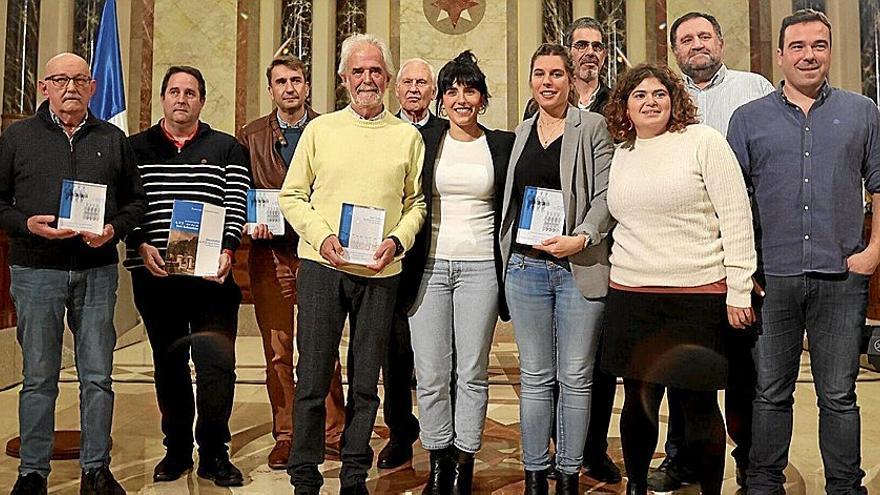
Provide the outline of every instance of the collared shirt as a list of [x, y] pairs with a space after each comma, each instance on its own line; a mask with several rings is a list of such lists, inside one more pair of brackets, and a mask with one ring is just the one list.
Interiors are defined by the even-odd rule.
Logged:
[[276, 116], [280, 129], [295, 128], [301, 129], [305, 127], [308, 119], [308, 112], [304, 110], [303, 116], [295, 123], [291, 124], [282, 119], [278, 110], [276, 110]]
[[826, 82], [807, 114], [786, 98], [781, 85], [775, 92], [738, 108], [731, 118], [728, 139], [744, 171], [746, 182], [753, 194], [754, 215], [759, 228], [756, 233], [758, 253], [765, 273], [774, 276], [792, 276], [807, 273], [846, 273], [846, 258], [864, 249], [863, 231], [864, 215], [864, 186], [871, 194], [880, 192], [880, 112], [871, 100], [859, 94], [832, 87]]
[[707, 86], [700, 89], [689, 76], [683, 74], [686, 87], [694, 103], [699, 109], [700, 122], [714, 128], [723, 135], [727, 134], [730, 117], [737, 108], [744, 104], [773, 92], [775, 88], [768, 80], [759, 74], [728, 69], [723, 63]]
[[407, 113], [402, 110], [399, 113], [399, 118], [405, 122], [415, 125], [418, 128], [422, 128], [427, 124], [430, 119], [430, 112], [428, 109], [425, 113], [425, 117], [418, 121], [419, 122], [414, 122]]
[[74, 135], [85, 125], [85, 123], [88, 117], [88, 109], [79, 123], [70, 134], [67, 134], [66, 128], [64, 124], [58, 116], [50, 108], [49, 111], [52, 121], [57, 125], [64, 131], [68, 138], [70, 144], [72, 145]]
[[378, 121], [384, 119], [386, 112], [384, 105], [381, 112], [375, 116], [371, 118], [366, 118], [357, 112], [349, 104], [346, 108], [353, 114], [358, 118], [362, 120], [373, 121]]
[[164, 135], [177, 149], [178, 153], [190, 142], [194, 139], [198, 131], [199, 127], [198, 125], [194, 128], [191, 134], [181, 139], [177, 138], [169, 132], [165, 125], [165, 118], [161, 119], [159, 124], [162, 131]]

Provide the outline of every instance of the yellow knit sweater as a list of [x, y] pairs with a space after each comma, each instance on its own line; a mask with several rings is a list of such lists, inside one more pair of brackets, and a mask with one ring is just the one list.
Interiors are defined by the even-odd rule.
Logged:
[[[425, 218], [425, 206], [420, 180], [424, 149], [420, 135], [414, 127], [399, 120], [388, 112], [380, 120], [372, 121], [359, 119], [349, 108], [317, 117], [306, 127], [299, 141], [280, 194], [279, 202], [285, 217], [300, 237], [298, 253], [301, 258], [329, 265], [319, 254], [320, 245], [330, 235], [338, 235], [342, 203], [384, 208], [385, 212], [384, 237], [395, 236], [409, 250]], [[401, 272], [400, 258], [378, 273], [358, 265], [345, 265], [340, 270], [362, 276], [389, 277]]]
[[725, 278], [728, 287], [727, 304], [738, 307], [750, 307], [751, 277], [757, 267], [751, 211], [742, 173], [736, 158], [723, 136], [706, 125], [690, 125], [682, 132], [668, 132], [651, 139], [638, 139], [632, 149], [619, 148], [613, 157], [607, 196], [609, 210], [618, 223], [613, 233], [611, 280], [619, 284], [634, 287], [646, 286], [691, 287], [712, 283]]

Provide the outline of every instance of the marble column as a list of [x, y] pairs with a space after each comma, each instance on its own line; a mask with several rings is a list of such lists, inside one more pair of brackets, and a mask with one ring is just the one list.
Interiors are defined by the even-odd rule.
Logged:
[[666, 0], [656, 0], [656, 2], [647, 2], [645, 20], [646, 24], [647, 62], [662, 64], [668, 63], [667, 54], [668, 43], [667, 30], [667, 15]]
[[627, 38], [626, 33], [626, 0], [596, 0], [596, 19], [602, 23], [606, 34], [607, 58], [605, 69], [605, 82], [609, 87], [613, 87], [619, 74], [626, 70], [627, 62], [625, 58]]
[[104, 5], [107, 0], [75, 0], [74, 11], [73, 51], [82, 57], [91, 64], [99, 26]]
[[[337, 0], [336, 19], [336, 53], [334, 69], [338, 67], [342, 42], [351, 35], [357, 33], [365, 33], [366, 29], [366, 0]], [[340, 109], [345, 107], [349, 102], [347, 91], [342, 85], [341, 80], [337, 80], [335, 95], [335, 109]]]
[[862, 93], [872, 99], [876, 104], [880, 104], [880, 85], [878, 85], [878, 77], [880, 77], [880, 0], [862, 0], [859, 7], [861, 43]]
[[282, 0], [281, 33], [280, 45], [284, 45], [280, 53], [295, 56], [302, 60], [306, 68], [307, 76], [311, 83], [312, 61], [312, 44], [313, 0]]
[[573, 8], [571, 0], [543, 0], [542, 16], [543, 20], [543, 33], [542, 40], [546, 43], [552, 43], [563, 44], [565, 31], [572, 22], [572, 12]]
[[37, 66], [38, 48], [40, 0], [7, 0], [7, 16], [2, 121], [3, 130], [13, 122], [35, 113], [36, 99], [36, 80], [39, 70]]

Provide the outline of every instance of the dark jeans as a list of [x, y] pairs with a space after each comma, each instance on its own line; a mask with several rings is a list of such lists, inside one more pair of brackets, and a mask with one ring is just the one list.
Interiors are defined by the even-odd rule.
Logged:
[[[232, 409], [235, 383], [235, 343], [241, 292], [230, 274], [222, 285], [199, 277], [176, 275], [163, 278], [151, 276], [143, 267], [132, 271], [134, 298], [136, 306], [142, 316], [153, 351], [155, 388], [162, 419], [161, 424], [168, 456], [183, 460], [191, 459], [193, 444], [193, 421], [198, 410], [194, 439], [199, 445], [200, 459], [226, 455], [227, 445], [231, 438], [228, 423]], [[196, 395], [194, 400], [189, 364], [191, 356], [196, 373]]]
[[[749, 453], [751, 446], [752, 424], [752, 405], [755, 395], [756, 370], [752, 353], [755, 345], [756, 333], [755, 327], [745, 330], [731, 329], [724, 334], [724, 345], [728, 360], [728, 383], [725, 392], [725, 416], [728, 434], [735, 444], [732, 454], [738, 467], [748, 467]], [[681, 401], [671, 389], [668, 396], [669, 420], [665, 450], [667, 457], [675, 459], [688, 465], [692, 456], [685, 443], [684, 421]]]
[[348, 274], [308, 260], [303, 260], [299, 270], [298, 289], [297, 343], [299, 358], [296, 371], [298, 379], [294, 407], [294, 438], [288, 470], [294, 487], [317, 490], [324, 482], [317, 467], [324, 460], [324, 436], [314, 432], [323, 432], [326, 412], [324, 400], [328, 392], [346, 317], [349, 318], [350, 338], [347, 367], [349, 389], [346, 406], [346, 423], [342, 441], [340, 482], [342, 486], [350, 486], [366, 479], [368, 469], [372, 466], [373, 452], [369, 443], [379, 404], [377, 389], [380, 369], [385, 357], [400, 277], [368, 278]]
[[[720, 494], [724, 468], [725, 437], [724, 426], [717, 400], [717, 391], [695, 391], [680, 389], [670, 389], [670, 394], [678, 397], [684, 412], [686, 443], [694, 454], [693, 462], [703, 494]], [[629, 481], [646, 486], [648, 468], [657, 444], [659, 412], [665, 386], [625, 378], [625, 401], [621, 417], [621, 437], [626, 470]]]
[[793, 396], [802, 352], [804, 328], [809, 341], [810, 363], [819, 406], [819, 444], [824, 466], [827, 493], [867, 493], [860, 483], [865, 475], [860, 466], [860, 417], [855, 390], [862, 330], [866, 318], [868, 276], [849, 273], [838, 275], [807, 275], [788, 277], [766, 277], [765, 296], [762, 310], [763, 328], [754, 352], [757, 369], [757, 393], [753, 409], [753, 443], [750, 457], [749, 480], [749, 494], [781, 493], [785, 479], [783, 471], [787, 464], [792, 431]]
[[408, 317], [404, 310], [396, 308], [388, 341], [387, 354], [382, 369], [384, 395], [383, 410], [385, 423], [389, 429], [390, 440], [404, 444], [412, 444], [419, 436], [419, 423], [413, 412], [412, 389], [412, 381], [414, 366], [414, 359]]

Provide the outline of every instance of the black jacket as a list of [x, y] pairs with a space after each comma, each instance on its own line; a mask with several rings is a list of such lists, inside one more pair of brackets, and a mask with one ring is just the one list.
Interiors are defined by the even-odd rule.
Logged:
[[[146, 207], [146, 198], [132, 150], [123, 132], [111, 124], [96, 118], [89, 113], [82, 128], [75, 133], [71, 144], [66, 134], [51, 118], [48, 102], [44, 102], [33, 116], [12, 125], [0, 136], [0, 226], [10, 237], [9, 265], [66, 270], [81, 270], [118, 263], [116, 242], [139, 224]], [[105, 221], [114, 227], [116, 237], [99, 248], [89, 248], [79, 236], [62, 240], [50, 240], [31, 234], [27, 228], [27, 219], [34, 215], [58, 215], [61, 196], [61, 187], [64, 178], [107, 185]]]
[[[417, 235], [413, 246], [406, 254], [403, 261], [403, 270], [398, 297], [398, 306], [407, 312], [412, 309], [424, 273], [431, 241], [432, 229], [432, 196], [434, 171], [438, 158], [438, 152], [450, 125], [447, 119], [433, 118], [434, 122], [430, 122], [420, 130], [425, 146], [425, 152], [422, 173], [422, 185], [426, 206], [426, 217], [421, 230]], [[508, 163], [516, 135], [508, 131], [487, 129], [481, 126], [486, 136], [493, 162], [495, 191], [494, 200], [494, 234], [493, 245], [496, 273], [499, 290], [499, 314], [502, 320], [509, 321], [509, 314], [504, 295], [502, 280], [503, 269], [498, 238], [503, 204], [503, 193]]]

